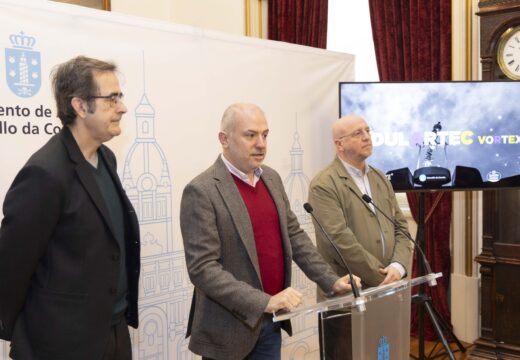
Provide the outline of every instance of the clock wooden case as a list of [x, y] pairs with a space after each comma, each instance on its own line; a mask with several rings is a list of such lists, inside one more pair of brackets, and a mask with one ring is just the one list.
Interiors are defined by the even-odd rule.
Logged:
[[[480, 337], [475, 342], [475, 348], [470, 355], [469, 359], [520, 359], [520, 189], [504, 189], [497, 191], [488, 190], [483, 192], [483, 240], [482, 251], [475, 259], [480, 265], [481, 282], [480, 297], [480, 308], [481, 328]], [[520, 63], [519, 47], [515, 47], [517, 37], [520, 41], [520, 0], [479, 1], [480, 31], [480, 46], [483, 80], [495, 80], [514, 81], [520, 79], [520, 68], [515, 67]], [[517, 104], [520, 99], [510, 99]]]
[[[520, 68], [515, 71], [516, 65], [520, 65], [520, 48], [512, 49], [506, 47], [506, 42], [510, 42], [520, 40], [520, 0], [510, 1], [487, 0], [489, 1], [479, 1], [479, 12], [477, 13], [480, 17], [480, 36], [482, 72], [482, 80], [516, 80], [520, 79]], [[514, 62], [514, 67], [508, 66], [510, 73], [505, 72], [498, 62], [503, 60], [507, 63], [514, 59], [507, 60], [509, 52], [515, 57]], [[516, 33], [516, 37], [511, 38], [507, 37]], [[512, 74], [516, 74], [517, 78], [510, 77]]]

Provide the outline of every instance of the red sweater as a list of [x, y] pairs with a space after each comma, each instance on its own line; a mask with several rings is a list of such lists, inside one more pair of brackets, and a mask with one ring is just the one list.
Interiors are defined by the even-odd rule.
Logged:
[[252, 187], [236, 177], [232, 176], [247, 208], [252, 225], [255, 241], [263, 288], [267, 294], [274, 295], [283, 290], [284, 286], [284, 258], [278, 213], [276, 206], [269, 192], [264, 183], [261, 179], [257, 182], [256, 187]]

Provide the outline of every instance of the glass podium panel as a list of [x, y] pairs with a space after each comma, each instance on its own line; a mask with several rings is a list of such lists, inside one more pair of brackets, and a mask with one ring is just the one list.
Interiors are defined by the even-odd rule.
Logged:
[[390, 284], [361, 291], [360, 297], [355, 298], [352, 294], [331, 298], [308, 307], [285, 313], [274, 314], [273, 321], [280, 321], [311, 313], [319, 314], [320, 344], [321, 358], [328, 360], [373, 360], [400, 360], [409, 358], [410, 342], [411, 287], [427, 282], [431, 286], [436, 285], [436, 279], [443, 275], [432, 273], [424, 276], [408, 280], [403, 280]]

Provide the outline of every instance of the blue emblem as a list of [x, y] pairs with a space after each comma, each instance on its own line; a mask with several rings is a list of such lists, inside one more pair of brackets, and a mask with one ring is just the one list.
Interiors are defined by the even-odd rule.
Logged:
[[11, 48], [5, 48], [6, 74], [6, 81], [11, 91], [17, 96], [25, 98], [31, 97], [38, 93], [41, 85], [41, 68], [40, 53], [32, 50], [36, 41], [34, 37], [28, 36], [21, 32], [17, 35], [12, 33], [9, 38], [13, 47]]
[[382, 336], [379, 340], [378, 344], [377, 353], [377, 360], [390, 360], [390, 346], [388, 342], [388, 338], [386, 336]]

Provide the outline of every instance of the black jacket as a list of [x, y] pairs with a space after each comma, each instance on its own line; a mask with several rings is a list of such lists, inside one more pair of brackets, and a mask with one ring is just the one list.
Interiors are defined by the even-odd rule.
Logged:
[[[90, 169], [69, 129], [65, 127], [59, 134], [54, 136], [28, 160], [16, 177], [5, 198], [3, 210], [4, 216], [0, 230], [0, 338], [11, 341], [11, 355], [18, 359], [99, 359], [103, 353], [110, 328], [118, 280], [120, 249], [114, 236], [106, 206]], [[100, 153], [106, 161], [108, 170], [120, 194], [125, 214], [125, 234], [128, 281], [128, 304], [127, 319], [129, 326], [138, 327], [138, 282], [140, 266], [140, 250], [138, 222], [135, 212], [122, 187], [116, 172], [116, 160], [114, 154], [106, 147], [102, 145]]]

